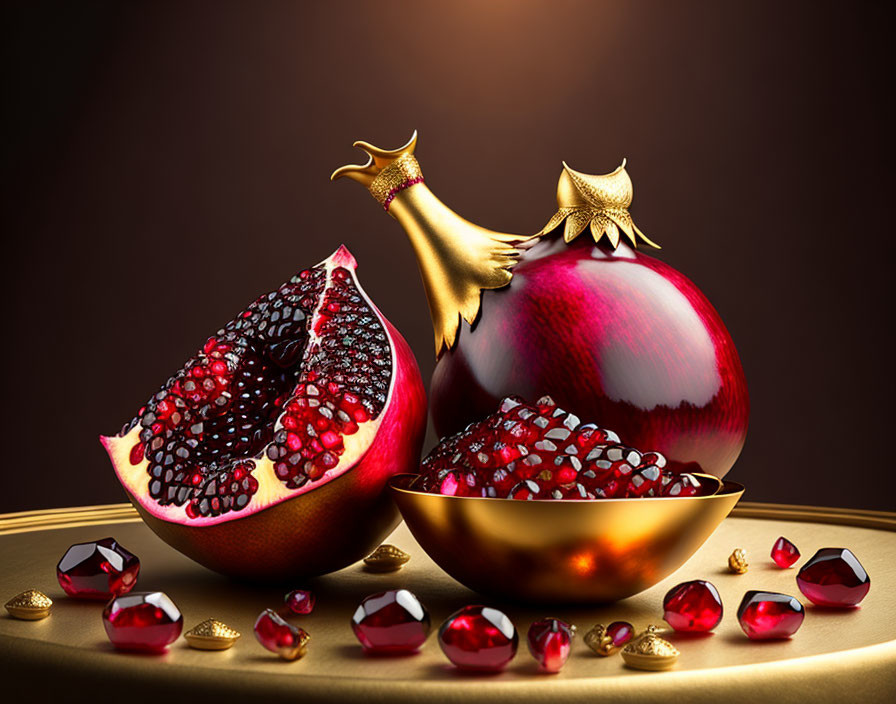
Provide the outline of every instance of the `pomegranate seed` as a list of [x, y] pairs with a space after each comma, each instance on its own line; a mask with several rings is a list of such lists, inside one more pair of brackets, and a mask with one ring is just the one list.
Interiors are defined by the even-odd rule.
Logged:
[[870, 589], [870, 579], [866, 571], [852, 552], [845, 548], [825, 548], [818, 551], [800, 570], [797, 576], [797, 584], [801, 592], [816, 605], [826, 607], [852, 607], [858, 605], [864, 598]]
[[800, 557], [800, 553], [794, 544], [782, 536], [777, 539], [772, 548], [771, 553], [771, 557], [775, 564], [782, 568], [788, 568], [794, 564]]
[[285, 597], [285, 602], [290, 612], [303, 615], [311, 613], [315, 604], [315, 599], [314, 595], [311, 591], [301, 590], [295, 590], [288, 593]]
[[414, 652], [420, 648], [428, 636], [431, 626], [429, 614], [414, 594], [404, 588], [375, 594], [364, 599], [355, 612], [352, 618], [352, 629], [366, 652], [389, 653]]
[[804, 620], [804, 610], [802, 604], [794, 597], [774, 592], [748, 591], [744, 596], [738, 609], [737, 616], [742, 629], [751, 640], [779, 639], [788, 638], [798, 630]]
[[115, 647], [124, 650], [151, 652], [162, 652], [180, 636], [183, 626], [182, 614], [168, 596], [161, 592], [141, 592], [116, 597], [107, 604], [102, 613], [103, 624], [108, 637]]
[[77, 598], [103, 600], [126, 594], [132, 590], [136, 583], [140, 568], [140, 560], [110, 537], [101, 540], [70, 546], [57, 565], [57, 579], [67, 595]]
[[518, 646], [518, 634], [510, 619], [502, 612], [496, 609], [477, 605], [471, 605], [463, 608], [451, 615], [441, 626], [439, 632], [439, 643], [443, 652], [454, 665], [460, 669], [484, 671], [498, 671], [504, 668], [516, 654]]
[[605, 634], [611, 639], [612, 643], [615, 647], [621, 647], [631, 641], [635, 634], [633, 625], [624, 621], [617, 621], [611, 623], [606, 629]]
[[531, 654], [545, 671], [555, 673], [560, 671], [568, 659], [575, 631], [574, 627], [563, 621], [551, 618], [547, 618], [535, 622], [531, 625], [527, 634], [528, 647]]
[[138, 443], [134, 445], [129, 454], [129, 460], [132, 465], [136, 465], [143, 461], [144, 457], [144, 445], [142, 442], [138, 442]]
[[257, 619], [254, 626], [254, 633], [259, 643], [268, 650], [277, 654], [284, 660], [295, 660], [305, 656], [307, 649], [307, 644], [310, 638], [307, 632], [288, 623], [270, 609], [266, 609]]
[[707, 632], [712, 630], [720, 623], [723, 613], [723, 607], [720, 595], [714, 585], [704, 580], [694, 580], [676, 585], [665, 595], [663, 603], [664, 611], [664, 620], [677, 631], [688, 632]]

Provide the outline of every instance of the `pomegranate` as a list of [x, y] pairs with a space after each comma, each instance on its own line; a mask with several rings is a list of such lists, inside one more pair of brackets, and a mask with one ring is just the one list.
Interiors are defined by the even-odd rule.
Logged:
[[424, 460], [413, 486], [417, 490], [445, 495], [534, 500], [592, 499], [698, 495], [702, 490], [699, 479], [689, 474], [676, 474], [667, 469], [665, 459], [660, 453], [640, 451], [622, 444], [615, 432], [587, 423], [558, 407], [550, 397], [544, 397], [532, 406], [516, 396], [503, 399], [498, 411], [485, 419], [470, 425], [462, 432], [442, 440]]
[[417, 364], [406, 342], [366, 296], [356, 278], [356, 261], [344, 246], [332, 256], [258, 299], [206, 341], [202, 348], [154, 394], [117, 436], [101, 437], [119, 479], [146, 523], [165, 541], [207, 567], [229, 575], [267, 580], [319, 574], [339, 569], [369, 553], [396, 524], [399, 516], [382, 490], [390, 475], [416, 470], [425, 423], [426, 400]]
[[366, 165], [341, 167], [332, 177], [347, 176], [367, 186], [389, 214], [396, 218], [406, 231], [417, 254], [435, 330], [437, 361], [430, 388], [433, 425], [440, 436], [454, 433], [490, 412], [501, 398], [513, 393], [530, 399], [549, 393], [568, 410], [612, 427], [636, 447], [651, 447], [667, 457], [671, 469], [725, 475], [745, 444], [749, 401], [743, 371], [733, 342], [720, 317], [701, 291], [686, 276], [637, 249], [639, 244], [655, 246], [634, 224], [628, 212], [633, 187], [623, 165], [609, 175], [594, 176], [574, 171], [564, 163], [557, 194], [560, 210], [536, 236], [495, 233], [463, 220], [440, 201], [427, 186], [414, 156], [416, 132], [409, 144], [388, 152], [363, 142], [355, 143], [371, 156]]

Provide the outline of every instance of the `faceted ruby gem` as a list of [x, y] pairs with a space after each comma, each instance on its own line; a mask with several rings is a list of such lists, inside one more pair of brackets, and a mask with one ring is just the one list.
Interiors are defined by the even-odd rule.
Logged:
[[296, 614], [308, 614], [312, 612], [315, 604], [315, 599], [314, 595], [311, 591], [301, 590], [295, 590], [285, 595], [285, 604], [290, 612]]
[[709, 582], [702, 580], [694, 580], [674, 586], [664, 597], [664, 618], [676, 631], [693, 632], [707, 632], [716, 627], [721, 620], [723, 613], [723, 605], [717, 589]]
[[858, 605], [864, 598], [870, 589], [870, 578], [859, 561], [849, 549], [841, 548], [825, 548], [818, 551], [800, 570], [797, 576], [797, 583], [801, 592], [816, 605], [832, 607], [846, 607]]
[[512, 622], [504, 613], [492, 608], [476, 605], [472, 605], [463, 608], [451, 615], [441, 626], [439, 632], [439, 644], [444, 653], [455, 666], [461, 669], [483, 671], [500, 671], [515, 657], [518, 646], [518, 634]]
[[139, 559], [120, 545], [112, 538], [106, 538], [98, 541], [72, 545], [63, 556], [57, 566], [57, 579], [67, 595], [77, 598], [107, 600], [111, 597], [124, 595], [131, 591], [135, 585], [140, 568]]
[[296, 660], [304, 655], [309, 635], [302, 629], [288, 623], [271, 609], [267, 609], [259, 615], [254, 625], [254, 633], [259, 643], [268, 650], [277, 654], [282, 658], [288, 660]]
[[527, 636], [528, 647], [531, 654], [545, 671], [553, 673], [559, 672], [568, 659], [575, 631], [571, 625], [561, 620], [551, 618], [547, 618], [535, 622], [530, 626]]
[[782, 536], [777, 539], [772, 548], [771, 553], [772, 560], [781, 568], [788, 568], [794, 564], [800, 557], [800, 553], [796, 546], [788, 540]]
[[746, 591], [737, 612], [738, 620], [745, 634], [752, 640], [776, 639], [789, 638], [798, 630], [804, 620], [804, 610], [802, 604], [794, 597], [780, 593], [759, 591]]
[[634, 628], [632, 624], [622, 621], [612, 622], [606, 629], [605, 635], [611, 638], [612, 644], [616, 647], [620, 647], [631, 641], [634, 635]]
[[366, 651], [377, 653], [403, 653], [417, 651], [426, 640], [431, 628], [430, 615], [414, 594], [404, 588], [375, 594], [365, 598], [356, 610], [352, 618], [352, 627], [356, 636]]
[[161, 653], [180, 636], [183, 625], [183, 618], [180, 611], [167, 595], [161, 592], [137, 592], [114, 598], [105, 607], [102, 616], [104, 627], [111, 642], [118, 648], [123, 650]]

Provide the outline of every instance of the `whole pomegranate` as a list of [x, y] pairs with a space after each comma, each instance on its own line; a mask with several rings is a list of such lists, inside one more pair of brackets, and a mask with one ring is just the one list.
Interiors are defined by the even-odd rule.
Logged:
[[514, 394], [531, 400], [547, 393], [569, 411], [617, 431], [629, 444], [663, 453], [673, 471], [703, 472], [722, 477], [736, 461], [746, 438], [749, 402], [743, 371], [732, 339], [712, 305], [689, 279], [664, 263], [637, 250], [639, 242], [655, 246], [633, 223], [628, 211], [632, 196], [632, 184], [623, 166], [605, 176], [583, 175], [564, 164], [557, 195], [560, 210], [535, 237], [486, 231], [456, 215], [427, 188], [415, 158], [416, 132], [408, 145], [389, 152], [363, 142], [355, 143], [371, 155], [367, 165], [343, 167], [333, 174], [362, 182], [405, 229], [417, 254], [433, 320], [438, 360], [430, 391], [433, 422], [440, 436], [450, 435], [492, 412], [502, 398]]
[[255, 301], [206, 341], [202, 348], [154, 394], [117, 436], [101, 438], [124, 489], [147, 524], [165, 541], [202, 564], [221, 573], [262, 581], [325, 573], [344, 567], [370, 552], [398, 523], [398, 514], [383, 490], [390, 475], [417, 470], [425, 424], [426, 400], [419, 369], [406, 342], [366, 296], [355, 276], [356, 261], [343, 246], [330, 257]]

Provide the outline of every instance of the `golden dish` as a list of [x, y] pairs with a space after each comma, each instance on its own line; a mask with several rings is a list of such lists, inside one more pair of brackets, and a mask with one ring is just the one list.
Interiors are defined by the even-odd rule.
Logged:
[[446, 496], [421, 492], [409, 488], [416, 475], [397, 475], [389, 482], [391, 493], [413, 536], [436, 563], [459, 582], [485, 595], [527, 603], [605, 603], [625, 598], [649, 588], [680, 567], [704, 543], [733, 508], [745, 490], [742, 485], [699, 474], [700, 480], [718, 482], [719, 490], [709, 496], [588, 500], [534, 501]]

